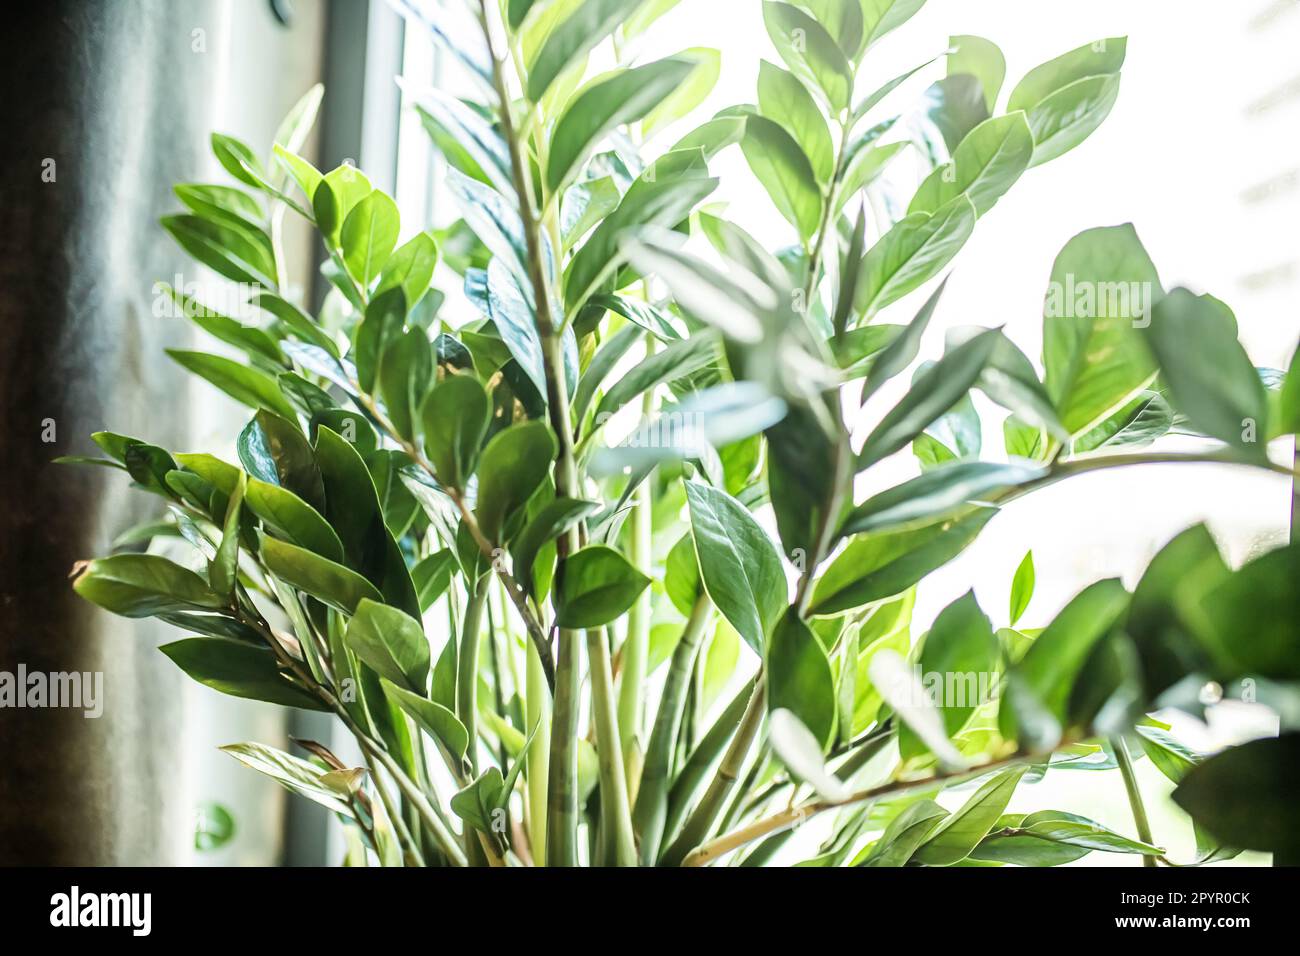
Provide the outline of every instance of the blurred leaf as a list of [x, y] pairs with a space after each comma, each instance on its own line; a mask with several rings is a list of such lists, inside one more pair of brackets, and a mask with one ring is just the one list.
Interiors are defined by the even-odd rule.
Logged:
[[1188, 773], [1173, 794], [1174, 801], [1225, 844], [1246, 849], [1273, 852], [1293, 859], [1300, 850], [1300, 831], [1294, 826], [1294, 800], [1300, 767], [1300, 734], [1292, 732], [1233, 747], [1209, 759]]

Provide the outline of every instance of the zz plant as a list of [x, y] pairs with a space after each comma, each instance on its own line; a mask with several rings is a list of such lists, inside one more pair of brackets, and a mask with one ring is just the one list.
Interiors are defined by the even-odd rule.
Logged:
[[[359, 745], [365, 766], [353, 768], [320, 743], [302, 742], [303, 757], [251, 742], [225, 748], [238, 759], [335, 812], [350, 834], [350, 863], [457, 865], [888, 865], [1062, 864], [1096, 851], [1172, 863], [1148, 823], [1132, 763], [1146, 758], [1179, 784], [1174, 796], [1197, 824], [1202, 863], [1252, 848], [1295, 858], [1298, 833], [1290, 807], [1300, 743], [1292, 722], [1300, 662], [1296, 617], [1300, 550], [1281, 547], [1232, 570], [1202, 525], [1182, 533], [1158, 554], [1132, 593], [1116, 579], [1092, 583], [1041, 629], [1016, 628], [1034, 587], [1032, 554], [1017, 569], [1006, 613], [961, 596], [921, 634], [910, 616], [917, 589], [1017, 498], [1076, 474], [1152, 462], [1223, 462], [1293, 474], [1267, 457], [1267, 442], [1300, 426], [1300, 386], [1252, 366], [1225, 303], [1180, 288], [1167, 292], [1131, 226], [1090, 229], [1071, 240], [1057, 258], [1046, 299], [1041, 366], [997, 329], [957, 329], [935, 359], [918, 363], [923, 334], [942, 303], [942, 282], [915, 315], [883, 321], [892, 306], [938, 278], [1016, 180], [1089, 138], [1116, 102], [1126, 41], [1103, 39], [1041, 64], [1001, 97], [1006, 64], [993, 42], [961, 35], [933, 61], [875, 88], [872, 51], [925, 0], [798, 0], [760, 5], [779, 63], [763, 62], [754, 103], [724, 109], [675, 142], [656, 135], [700, 105], [719, 74], [717, 52], [696, 49], [642, 63], [636, 41], [675, 0], [443, 0], [478, 23], [478, 35], [446, 27], [439, 4], [396, 3], [465, 71], [476, 97], [410, 90], [463, 218], [400, 244], [396, 203], [349, 164], [323, 174], [298, 154], [321, 97], [314, 89], [288, 118], [267, 160], [229, 136], [212, 145], [235, 184], [177, 186], [185, 211], [162, 223], [201, 264], [249, 288], [259, 321], [244, 323], [169, 289], [185, 316], [243, 357], [175, 350], [177, 362], [254, 411], [230, 461], [101, 431], [102, 460], [163, 500], [168, 517], [78, 570], [76, 591], [117, 615], [160, 618], [190, 635], [161, 649], [191, 677], [223, 693], [334, 714]], [[1148, 712], [1175, 706], [1199, 715], [1207, 686], [1265, 696], [1284, 714], [1284, 733], [1209, 756], [1191, 752]], [[1123, 834], [1066, 810], [1007, 814], [1012, 793], [1047, 774], [1114, 770], [1128, 789], [1135, 826]], [[715, 156], [736, 145], [797, 241], [770, 251], [713, 204]], [[290, 212], [315, 228], [330, 289], [315, 315], [288, 297], [278, 231]], [[972, 392], [1005, 409], [1005, 456], [984, 456]], [[914, 112], [893, 114], [894, 89], [922, 68], [945, 72]], [[903, 154], [929, 171], [907, 198], [881, 174]], [[882, 491], [877, 465], [910, 453], [919, 475]], [[459, 323], [433, 280], [437, 264], [462, 279]], [[1204, 436], [1197, 452], [1150, 450], [1169, 433]], [[587, 61], [612, 49], [616, 67], [592, 76]]]

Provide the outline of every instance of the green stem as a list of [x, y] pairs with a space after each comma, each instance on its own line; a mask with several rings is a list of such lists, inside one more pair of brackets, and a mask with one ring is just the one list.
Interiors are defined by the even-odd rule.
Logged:
[[560, 630], [557, 643], [555, 691], [551, 727], [547, 805], [547, 862], [549, 866], [571, 867], [579, 865], [577, 825], [579, 816], [577, 766], [580, 695], [580, 643], [578, 631]]
[[594, 719], [599, 762], [599, 778], [602, 822], [605, 829], [606, 858], [603, 865], [620, 866], [637, 866], [637, 854], [628, 799], [627, 780], [621, 748], [608, 640], [604, 628], [594, 628], [587, 631], [587, 641]]
[[704, 632], [712, 616], [712, 606], [707, 596], [701, 594], [697, 599], [672, 657], [647, 751], [633, 815], [635, 829], [640, 841], [640, 857], [642, 865], [653, 866], [658, 856], [667, 817], [669, 788], [673, 752], [678, 738], [688, 685]]
[[699, 804], [687, 819], [679, 835], [664, 853], [659, 863], [663, 866], [679, 866], [686, 857], [706, 839], [720, 815], [738, 780], [750, 748], [757, 737], [766, 713], [766, 690], [764, 678], [761, 674], [756, 682], [744, 715], [719, 768]]
[[751, 678], [738, 692], [694, 750], [674, 780], [669, 797], [669, 810], [664, 833], [674, 836], [700, 785], [719, 761], [724, 749], [732, 738], [747, 708], [757, 678]]
[[[647, 669], [651, 612], [651, 593], [649, 587], [641, 593], [628, 613], [627, 634], [621, 653], [621, 671], [619, 691], [619, 724], [625, 765], [630, 772], [633, 750], [640, 748], [639, 736], [644, 683]], [[648, 478], [635, 490], [631, 524], [631, 564], [643, 573], [650, 573], [653, 526], [651, 484]], [[648, 419], [654, 412], [654, 389], [649, 389], [643, 398], [642, 412]], [[646, 357], [654, 354], [653, 336], [646, 335]], [[640, 781], [628, 778], [628, 792], [636, 793]]]
[[[1110, 743], [1116, 757], [1134, 819], [1139, 840], [1149, 845], [1155, 846], [1149, 821], [1138, 784], [1133, 764], [1124, 739], [1120, 736], [1111, 737]], [[1154, 856], [1143, 854], [1143, 867], [1154, 868], [1158, 865]]]
[[550, 733], [550, 698], [548, 685], [536, 647], [530, 641], [526, 651], [526, 692], [525, 703], [528, 732], [536, 735], [526, 759], [530, 846], [534, 865], [545, 866], [547, 858], [547, 796], [549, 773]]
[[473, 776], [478, 775], [478, 733], [477, 708], [478, 667], [483, 614], [489, 590], [489, 579], [485, 576], [473, 584], [462, 626], [461, 640], [458, 651], [458, 662], [456, 684], [457, 715], [467, 731], [468, 743], [467, 755]]

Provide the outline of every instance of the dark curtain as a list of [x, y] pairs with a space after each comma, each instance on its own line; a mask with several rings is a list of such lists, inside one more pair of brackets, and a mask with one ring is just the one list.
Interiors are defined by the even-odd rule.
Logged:
[[[161, 513], [157, 499], [131, 491], [119, 472], [48, 464], [57, 455], [96, 453], [87, 436], [105, 427], [185, 451], [193, 439], [189, 408], [196, 385], [162, 354], [164, 346], [188, 343], [191, 334], [181, 321], [153, 316], [154, 281], [194, 269], [157, 224], [159, 215], [177, 209], [170, 186], [210, 170], [206, 142], [224, 96], [264, 78], [254, 110], [282, 112], [319, 75], [313, 72], [277, 84], [273, 73], [294, 44], [316, 44], [309, 65], [317, 70], [322, 30], [306, 36], [276, 19], [288, 5], [255, 0], [45, 0], [8, 6], [0, 43], [0, 91], [7, 121], [0, 142], [0, 622], [0, 671], [103, 671], [104, 710], [95, 720], [74, 709], [0, 709], [0, 864], [174, 864], [186, 861], [195, 797], [184, 783], [196, 758], [184, 747], [183, 676], [154, 648], [171, 633], [151, 622], [124, 621], [99, 611], [74, 596], [67, 577], [75, 561], [101, 554], [120, 530]], [[274, 124], [258, 120], [259, 150], [269, 144]], [[303, 73], [301, 52], [286, 58]], [[246, 18], [255, 29], [233, 30]]]

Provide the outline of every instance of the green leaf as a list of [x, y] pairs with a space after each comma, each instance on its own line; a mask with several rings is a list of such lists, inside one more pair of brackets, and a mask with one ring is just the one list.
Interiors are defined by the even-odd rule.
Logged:
[[512, 30], [517, 30], [533, 7], [535, 0], [508, 0], [507, 9], [507, 18], [509, 26]]
[[594, 149], [598, 142], [616, 127], [637, 122], [647, 115], [687, 79], [700, 63], [685, 55], [660, 60], [619, 72], [588, 87], [574, 99], [556, 123], [552, 138], [546, 174], [546, 186], [550, 193], [557, 193], [576, 176], [581, 165]]
[[213, 591], [225, 598], [230, 606], [234, 606], [239, 566], [238, 560], [242, 507], [246, 486], [246, 476], [241, 472], [235, 491], [230, 495], [224, 522], [221, 541], [209, 568], [209, 580]]
[[356, 378], [361, 390], [368, 394], [373, 393], [376, 387], [381, 359], [391, 342], [402, 334], [407, 313], [405, 294], [400, 286], [396, 286], [375, 295], [366, 306], [363, 318], [355, 333], [356, 341], [353, 356], [356, 366]]
[[705, 155], [701, 148], [672, 150], [657, 159], [630, 187], [616, 210], [597, 227], [572, 260], [565, 276], [565, 301], [570, 311], [577, 310], [594, 294], [615, 291], [610, 280], [625, 260], [622, 243], [627, 230], [650, 225], [673, 227], [688, 217], [692, 209], [716, 188], [718, 180], [709, 177]]
[[1268, 398], [1258, 373], [1237, 338], [1236, 318], [1225, 304], [1209, 295], [1198, 296], [1183, 288], [1175, 289], [1157, 303], [1149, 324], [1143, 330], [1145, 339], [1160, 366], [1161, 375], [1174, 406], [1186, 416], [1191, 426], [1256, 458], [1265, 458], [1268, 427]]
[[1300, 733], [1290, 732], [1275, 738], [1260, 739], [1225, 751], [1209, 759], [1188, 773], [1173, 794], [1174, 801], [1225, 845], [1275, 853], [1292, 860], [1300, 850], [1300, 831], [1295, 827], [1294, 812], [1297, 772], [1300, 767]]
[[842, 536], [925, 525], [961, 511], [966, 505], [983, 501], [996, 501], [1003, 492], [1045, 476], [1046, 467], [1024, 464], [1005, 464], [975, 461], [957, 461], [940, 465], [915, 478], [875, 495], [849, 513], [840, 531]]
[[1034, 68], [1017, 85], [1010, 95], [1008, 111], [1029, 110], [1059, 90], [1083, 78], [1119, 72], [1125, 60], [1127, 37], [1113, 37], [1082, 46]]
[[246, 326], [229, 317], [212, 311], [197, 300], [174, 289], [165, 283], [159, 283], [159, 287], [171, 297], [186, 317], [214, 337], [246, 352], [251, 356], [256, 355], [278, 364], [285, 364], [285, 358], [274, 338], [261, 329], [251, 326]]
[[1031, 70], [1011, 93], [1007, 111], [1024, 110], [1028, 113], [1036, 144], [1034, 165], [1059, 156], [1081, 142], [1103, 121], [1113, 105], [1119, 89], [1119, 72], [1126, 57], [1126, 38], [1117, 37], [1097, 41], [1069, 52]]
[[428, 289], [435, 269], [438, 257], [438, 247], [432, 236], [426, 232], [420, 232], [392, 253], [383, 266], [375, 294], [378, 295], [390, 288], [398, 287], [402, 289], [408, 310], [413, 309]]
[[826, 122], [804, 85], [792, 74], [763, 60], [760, 64], [758, 87], [759, 108], [763, 116], [775, 122], [790, 133], [809, 161], [817, 180], [824, 188], [833, 176], [835, 160], [834, 148]]
[[346, 646], [362, 661], [382, 677], [417, 694], [424, 694], [427, 685], [430, 665], [430, 648], [421, 624], [398, 609], [364, 598], [357, 605], [354, 615], [348, 623], [344, 638]]
[[469, 826], [491, 837], [499, 842], [501, 829], [497, 824], [497, 815], [505, 812], [509, 796], [500, 770], [496, 767], [489, 767], [484, 773], [451, 797], [450, 802], [451, 809]]
[[559, 537], [584, 519], [600, 510], [600, 504], [596, 502], [560, 497], [551, 500], [538, 511], [518, 537], [512, 549], [513, 566], [517, 581], [524, 590], [540, 601], [546, 596], [539, 592], [535, 584], [534, 567], [547, 543]]
[[1026, 866], [1055, 866], [1071, 862], [1093, 851], [1157, 855], [1165, 852], [1160, 848], [1130, 839], [1105, 827], [1093, 820], [1069, 813], [1047, 810], [1030, 814], [1022, 819], [1004, 816], [997, 827], [972, 852], [969, 858]]
[[365, 288], [369, 287], [373, 279], [378, 276], [391, 255], [399, 233], [399, 213], [395, 202], [381, 190], [373, 190], [349, 212], [343, 222], [340, 235], [344, 261], [350, 274]]
[[863, 38], [858, 52], [858, 56], [885, 35], [909, 20], [924, 4], [926, 0], [861, 0], [864, 25]]
[[181, 214], [161, 217], [161, 224], [187, 253], [222, 276], [237, 282], [274, 288], [274, 262], [270, 253], [269, 238], [258, 226], [239, 225], [228, 219], [219, 222], [192, 215]]
[[468, 733], [464, 726], [451, 710], [386, 678], [381, 675], [381, 683], [385, 691], [394, 702], [413, 719], [423, 731], [446, 748], [462, 770], [467, 769]]
[[477, 511], [478, 522], [484, 535], [491, 543], [501, 542], [507, 519], [519, 508], [523, 506], [545, 479], [558, 451], [557, 440], [545, 421], [534, 420], [512, 426], [498, 433], [488, 444], [482, 454], [478, 471], [479, 477]]
[[529, 68], [526, 85], [527, 98], [535, 103], [540, 100], [560, 74], [591, 51], [607, 37], [640, 6], [642, 0], [586, 0], [549, 33]]
[[684, 117], [703, 103], [715, 87], [720, 75], [721, 65], [721, 55], [718, 50], [705, 47], [693, 47], [681, 52], [680, 56], [694, 61], [693, 69], [683, 82], [656, 107], [647, 114], [641, 124], [642, 139], [648, 139], [668, 125]]
[[[344, 163], [325, 175], [313, 198], [313, 205], [319, 229], [328, 246], [334, 248], [340, 245], [341, 228], [353, 209], [375, 190], [365, 174], [349, 163]], [[322, 212], [328, 213], [322, 222]], [[322, 208], [322, 203], [329, 208]]]
[[416, 589], [421, 612], [426, 612], [433, 603], [446, 592], [450, 584], [457, 565], [454, 552], [449, 548], [445, 548], [424, 558], [411, 569], [412, 581]]
[[422, 411], [425, 447], [441, 483], [451, 488], [464, 489], [476, 466], [480, 449], [490, 424], [491, 407], [487, 392], [473, 375], [449, 375], [433, 388], [425, 402]]
[[1117, 579], [1107, 579], [1093, 584], [1078, 594], [1033, 642], [1025, 654], [1008, 673], [1008, 679], [1014, 682], [1016, 693], [1008, 689], [999, 713], [999, 730], [1006, 740], [1020, 740], [1022, 746], [1039, 748], [1057, 743], [1045, 738], [1052, 722], [1059, 725], [1065, 721], [1068, 703], [1078, 677], [1094, 648], [1118, 620], [1128, 606], [1129, 595]]
[[468, 165], [481, 174], [484, 180], [503, 193], [514, 189], [509, 150], [499, 134], [489, 121], [475, 108], [436, 88], [428, 87], [419, 90], [416, 96], [417, 108], [426, 127], [449, 162], [453, 162], [441, 137], [445, 135], [456, 150], [462, 151], [466, 162], [454, 163], [461, 172], [471, 176]]
[[890, 821], [880, 839], [874, 843], [858, 865], [874, 867], [901, 867], [911, 859], [917, 848], [923, 844], [948, 815], [948, 811], [932, 800], [921, 799], [910, 805]]
[[236, 179], [259, 190], [264, 188], [265, 180], [261, 165], [256, 155], [248, 145], [233, 136], [213, 132], [210, 137], [211, 148], [219, 163]]
[[1010, 598], [1009, 623], [1013, 628], [1026, 610], [1033, 596], [1035, 585], [1035, 569], [1032, 549], [1025, 554], [1013, 577]]
[[1046, 386], [1065, 429], [1073, 436], [1083, 435], [1125, 405], [1151, 382], [1155, 367], [1137, 329], [1150, 321], [1150, 310], [1163, 294], [1159, 276], [1131, 224], [1085, 231], [1068, 242], [1055, 261], [1044, 306], [1043, 353]]
[[300, 188], [310, 204], [323, 178], [322, 174], [314, 165], [296, 153], [287, 149], [277, 142], [273, 147], [273, 155], [289, 173]]
[[322, 329], [305, 311], [281, 296], [268, 291], [263, 290], [256, 293], [253, 299], [257, 306], [274, 316], [302, 341], [323, 349], [334, 359], [338, 358], [338, 347], [329, 333]]
[[[994, 679], [1000, 660], [1000, 647], [988, 617], [981, 610], [974, 594], [972, 590], [941, 611], [924, 640], [919, 660], [923, 683], [927, 692], [932, 695], [943, 719], [943, 727], [948, 738], [953, 738], [965, 727], [977, 707], [985, 703], [984, 694], [991, 694], [996, 685]], [[900, 746], [904, 757], [920, 753], [904, 735], [900, 737]]]
[[1201, 583], [1214, 585], [1201, 599], [1198, 620], [1203, 622], [1198, 632], [1214, 656], [1221, 682], [1247, 677], [1284, 681], [1300, 681], [1300, 631], [1294, 626], [1300, 594], [1293, 584], [1300, 569], [1300, 546], [1292, 544], [1266, 553], [1250, 561], [1235, 573], [1217, 582], [1216, 552], [1204, 554]]
[[332, 561], [343, 560], [343, 548], [338, 536], [323, 516], [290, 490], [250, 477], [246, 488], [245, 501], [249, 509], [267, 524], [281, 531], [293, 544], [312, 551]]
[[794, 74], [819, 93], [834, 113], [847, 109], [852, 92], [853, 81], [851, 69], [843, 51], [823, 26], [799, 9], [789, 4], [764, 0], [763, 17], [768, 34], [781, 57]]
[[724, 492], [697, 482], [686, 482], [686, 491], [697, 558], [704, 587], [719, 610], [755, 652], [762, 654], [766, 643], [766, 636], [787, 604], [787, 585], [780, 557], [767, 534], [744, 507]]
[[876, 146], [867, 146], [851, 151], [851, 158], [848, 160], [834, 211], [838, 215], [852, 198], [878, 178], [892, 160], [911, 144], [905, 141]]
[[342, 542], [347, 565], [380, 588], [386, 602], [414, 616], [419, 613], [418, 599], [401, 553], [386, 527], [375, 480], [356, 446], [327, 427], [317, 429], [316, 451], [326, 490], [327, 505], [326, 516]]
[[949, 37], [949, 47], [955, 50], [948, 56], [947, 65], [948, 75], [968, 74], [977, 77], [984, 91], [986, 104], [990, 112], [994, 111], [999, 93], [1005, 80], [1006, 64], [1004, 56], [996, 44], [982, 37], [967, 35]]
[[796, 563], [819, 551], [821, 537], [836, 518], [828, 512], [851, 478], [847, 467], [852, 457], [846, 436], [829, 434], [824, 415], [819, 416], [809, 407], [793, 404], [784, 419], [766, 430], [768, 488], [783, 550]]
[[[878, 389], [881, 385], [907, 368], [917, 356], [923, 336], [947, 284], [946, 277], [934, 291], [910, 323], [894, 336], [872, 364], [865, 380], [861, 401], [865, 403]], [[880, 327], [866, 326], [862, 331]]]
[[831, 615], [900, 594], [934, 570], [951, 560], [973, 541], [997, 509], [981, 507], [959, 521], [951, 521], [914, 530], [856, 537], [821, 576], [814, 591], [812, 610], [815, 615]]
[[278, 485], [293, 492], [319, 512], [325, 509], [324, 487], [313, 449], [296, 424], [262, 409], [241, 433], [237, 443], [238, 452], [242, 463], [252, 477], [266, 483]]
[[959, 252], [973, 230], [977, 214], [975, 207], [966, 196], [958, 196], [931, 214], [915, 213], [899, 221], [869, 249], [861, 264], [865, 274], [859, 282], [854, 309], [868, 321], [883, 308], [914, 290], [933, 277]]
[[252, 408], [265, 408], [287, 419], [293, 420], [297, 415], [275, 380], [265, 373], [230, 359], [201, 352], [166, 349], [167, 354], [187, 370], [201, 377], [236, 400]]
[[817, 178], [808, 158], [789, 132], [774, 121], [761, 116], [752, 116], [748, 119], [741, 146], [750, 167], [784, 218], [797, 228], [801, 237], [806, 240], [815, 234], [820, 224], [823, 199], [817, 183]]
[[808, 11], [837, 41], [846, 57], [850, 59], [856, 58], [860, 46], [864, 40], [863, 11], [860, 0], [794, 0], [796, 5]]
[[310, 710], [327, 711], [327, 707], [311, 694], [290, 683], [282, 673], [270, 649], [224, 638], [204, 637], [183, 639], [158, 648], [190, 677], [198, 682], [228, 695]]
[[289, 585], [307, 593], [349, 615], [354, 613], [359, 603], [364, 599], [380, 602], [383, 598], [379, 591], [363, 577], [343, 566], [304, 549], [271, 537], [263, 537], [261, 553], [269, 571]]
[[398, 437], [414, 443], [423, 405], [433, 373], [433, 349], [423, 328], [411, 327], [401, 334], [390, 338], [381, 359], [378, 375], [379, 385], [388, 417]]
[[1120, 86], [1120, 75], [1116, 74], [1090, 77], [1076, 82], [1054, 93], [1029, 111], [1029, 121], [1036, 145], [1031, 165], [1036, 166], [1062, 155], [1081, 143], [1106, 119], [1117, 100]]
[[565, 190], [561, 206], [560, 222], [564, 250], [569, 249], [607, 216], [615, 210], [623, 197], [613, 176], [599, 178], [576, 183]]
[[503, 195], [489, 186], [467, 177], [453, 169], [448, 169], [446, 177], [448, 187], [459, 206], [466, 222], [485, 247], [506, 266], [524, 288], [531, 288], [531, 281], [527, 266], [528, 254], [522, 223], [516, 206]]
[[[937, 164], [945, 155], [952, 155], [966, 136], [990, 117], [981, 83], [975, 76], [959, 74], [946, 77], [934, 83], [925, 91], [923, 112], [924, 120], [921, 125], [922, 146], [933, 164]], [[934, 133], [939, 133], [939, 140], [935, 139]]]
[[998, 330], [986, 330], [946, 352], [941, 360], [918, 374], [909, 391], [899, 403], [886, 414], [864, 443], [858, 457], [858, 471], [863, 470], [904, 447], [966, 395], [977, 380], [993, 351], [1001, 334]]
[[714, 363], [719, 354], [716, 336], [705, 330], [689, 338], [672, 343], [666, 349], [654, 353], [628, 371], [604, 395], [596, 410], [598, 425], [603, 417], [611, 416], [635, 397], [663, 383], [685, 378]]
[[72, 585], [80, 596], [118, 615], [133, 618], [143, 618], [166, 612], [197, 610], [221, 610], [227, 608], [229, 602], [197, 574], [163, 557], [149, 554], [122, 554], [88, 561]]
[[1019, 178], [1028, 166], [1034, 151], [1034, 140], [1024, 113], [1017, 112], [986, 120], [967, 134], [955, 151], [951, 163], [936, 168], [917, 190], [908, 209], [909, 214], [920, 212], [932, 213], [960, 194], [966, 194], [980, 216], [988, 212]]
[[818, 637], [791, 607], [772, 628], [766, 651], [766, 671], [768, 683], [768, 704], [770, 712], [788, 711], [814, 736], [819, 752], [829, 744], [834, 730], [836, 710], [835, 681], [826, 651]]
[[555, 597], [557, 625], [564, 628], [575, 629], [601, 627], [614, 621], [629, 609], [643, 590], [650, 584], [650, 579], [638, 570], [617, 550], [603, 545], [589, 545], [573, 554], [565, 561]]
[[347, 801], [342, 799], [340, 793], [325, 782], [326, 772], [309, 762], [274, 748], [256, 743], [241, 743], [219, 747], [222, 751], [229, 754], [242, 764], [271, 778], [290, 791], [313, 801], [336, 813], [352, 818], [355, 814]]
[[947, 818], [913, 856], [914, 861], [930, 865], [952, 865], [965, 859], [987, 835], [1004, 811], [1027, 768], [1017, 767], [993, 776], [978, 789], [961, 808]]

